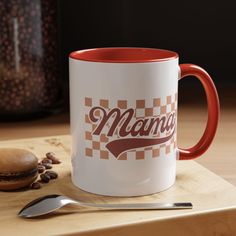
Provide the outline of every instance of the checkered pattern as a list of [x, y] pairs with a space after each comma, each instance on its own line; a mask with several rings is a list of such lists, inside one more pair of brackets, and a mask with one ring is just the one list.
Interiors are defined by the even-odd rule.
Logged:
[[[117, 107], [123, 112], [129, 108], [135, 108], [135, 112], [134, 116], [131, 121], [132, 123], [141, 118], [148, 117], [156, 117], [162, 115], [168, 115], [168, 113], [172, 112], [177, 110], [177, 92], [176, 94], [168, 96], [165, 98], [158, 98], [142, 100], [137, 100], [133, 103], [126, 100], [110, 101], [106, 99], [101, 99], [97, 100], [87, 97], [85, 97], [85, 140], [86, 147], [85, 150], [85, 156], [89, 158], [96, 157], [107, 160], [116, 158], [106, 149], [105, 145], [109, 142], [118, 139], [119, 137], [117, 129], [112, 137], [107, 137], [106, 135], [112, 123], [112, 120], [109, 120], [106, 125], [103, 129], [103, 133], [99, 135], [93, 135], [92, 133], [97, 126], [91, 122], [88, 115], [91, 108], [95, 106], [100, 106], [108, 111], [113, 108]], [[176, 132], [171, 139], [164, 144], [130, 150], [126, 152], [121, 154], [118, 158], [118, 160], [123, 160], [132, 159], [139, 160], [152, 158], [156, 158], [162, 155], [165, 155], [172, 152], [176, 147]], [[168, 133], [162, 134], [158, 133], [155, 137], [164, 137], [170, 134]], [[95, 115], [101, 118], [98, 109]]]

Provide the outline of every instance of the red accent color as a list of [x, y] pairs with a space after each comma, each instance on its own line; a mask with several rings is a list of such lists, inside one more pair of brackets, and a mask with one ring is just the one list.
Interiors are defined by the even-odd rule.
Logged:
[[208, 118], [206, 127], [202, 137], [196, 145], [192, 147], [187, 149], [183, 149], [179, 148], [179, 155], [180, 153], [179, 159], [182, 160], [187, 160], [199, 157], [201, 155], [207, 150], [211, 143], [215, 135], [218, 123], [220, 107], [219, 102], [217, 91], [213, 82], [211, 78], [207, 72], [205, 70], [198, 66], [191, 64], [182, 64], [180, 65], [181, 73], [181, 80], [183, 77], [190, 76], [196, 76], [201, 82], [205, 90], [207, 98], [208, 108]]
[[97, 62], [116, 63], [133, 63], [150, 62], [154, 62], [165, 61], [174, 59], [178, 58], [178, 54], [174, 52], [166, 50], [149, 48], [122, 48], [116, 47], [118, 48], [97, 48], [93, 49], [81, 50], [70, 53], [70, 58], [76, 59], [77, 60]]

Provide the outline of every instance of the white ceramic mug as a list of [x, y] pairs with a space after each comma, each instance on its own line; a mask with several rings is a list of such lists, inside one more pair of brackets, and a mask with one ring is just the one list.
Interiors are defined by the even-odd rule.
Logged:
[[[176, 159], [191, 159], [199, 156], [208, 148], [214, 137], [217, 126], [219, 110], [219, 102], [215, 87], [209, 75], [200, 67], [190, 64], [178, 65], [178, 54], [171, 51], [157, 49], [139, 48], [99, 48], [72, 52], [70, 56], [70, 102], [72, 149], [72, 180], [74, 184], [83, 190], [97, 194], [113, 196], [136, 196], [150, 194], [162, 191], [174, 184], [176, 173]], [[178, 149], [176, 141], [178, 79], [188, 75], [193, 75], [200, 79], [206, 91], [208, 104], [208, 121], [204, 134], [200, 140], [194, 147], [187, 149]]]

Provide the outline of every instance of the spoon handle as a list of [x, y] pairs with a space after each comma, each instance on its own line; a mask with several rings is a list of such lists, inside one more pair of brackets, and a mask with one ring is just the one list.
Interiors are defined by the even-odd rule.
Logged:
[[193, 207], [192, 203], [188, 202], [172, 203], [137, 203], [115, 204], [100, 204], [79, 202], [78, 204], [88, 207], [93, 207], [103, 209], [107, 209], [126, 210], [137, 210], [154, 209], [158, 210], [171, 209], [190, 209]]

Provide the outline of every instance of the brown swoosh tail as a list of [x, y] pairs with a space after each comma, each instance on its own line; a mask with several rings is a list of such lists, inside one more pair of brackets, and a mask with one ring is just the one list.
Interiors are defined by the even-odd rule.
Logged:
[[118, 139], [110, 142], [106, 144], [106, 148], [117, 158], [122, 153], [126, 151], [138, 148], [152, 146], [166, 142], [172, 137], [175, 132], [175, 130], [173, 130], [173, 131], [169, 136], [161, 138], [157, 138], [153, 139], [154, 138], [130, 138]]

